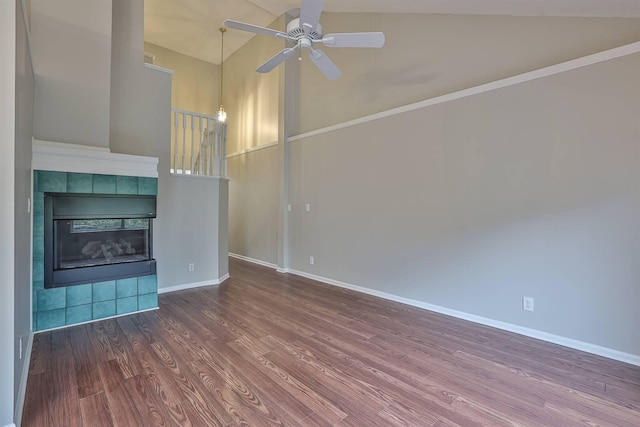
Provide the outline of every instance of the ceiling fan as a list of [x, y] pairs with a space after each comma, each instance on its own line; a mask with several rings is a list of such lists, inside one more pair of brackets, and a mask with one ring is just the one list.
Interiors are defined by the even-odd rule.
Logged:
[[297, 49], [310, 51], [309, 58], [328, 79], [333, 80], [339, 78], [342, 73], [323, 51], [314, 47], [320, 44], [329, 47], [358, 48], [381, 48], [385, 42], [385, 35], [381, 32], [341, 33], [336, 33], [323, 35], [322, 28], [319, 21], [325, 0], [302, 0], [299, 17], [290, 21], [284, 32], [227, 19], [222, 23], [225, 27], [283, 39], [293, 42], [295, 46], [285, 48], [257, 69], [261, 73], [267, 73], [296, 53]]

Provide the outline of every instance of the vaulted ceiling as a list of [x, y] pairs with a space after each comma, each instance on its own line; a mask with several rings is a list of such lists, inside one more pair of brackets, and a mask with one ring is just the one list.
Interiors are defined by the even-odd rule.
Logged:
[[[145, 41], [193, 57], [216, 64], [220, 63], [220, 27], [224, 19], [233, 19], [258, 25], [267, 26], [284, 13], [300, 6], [300, 0], [145, 0]], [[328, 12], [428, 13], [443, 14], [542, 16], [606, 17], [640, 17], [640, 0], [433, 0], [326, 0], [324, 10]], [[225, 59], [251, 39], [251, 34], [239, 31], [230, 31], [225, 34]]]

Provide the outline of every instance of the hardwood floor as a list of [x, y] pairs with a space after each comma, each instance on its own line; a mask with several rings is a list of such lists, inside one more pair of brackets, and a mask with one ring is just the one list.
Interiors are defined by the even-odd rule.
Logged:
[[202, 288], [160, 295], [160, 310], [35, 335], [22, 426], [130, 426], [145, 425], [216, 426], [240, 425], [345, 426], [469, 426], [492, 425], [557, 426], [640, 426], [640, 368], [392, 302], [333, 287], [232, 259], [231, 278], [219, 287]]

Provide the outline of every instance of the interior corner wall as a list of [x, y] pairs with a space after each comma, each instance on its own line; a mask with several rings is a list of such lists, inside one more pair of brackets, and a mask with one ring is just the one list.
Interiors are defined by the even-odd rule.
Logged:
[[[280, 204], [279, 179], [281, 166], [277, 146], [264, 147], [277, 142], [279, 137], [279, 73], [283, 72], [283, 64], [268, 74], [257, 73], [255, 69], [284, 47], [284, 41], [267, 37], [256, 37], [224, 62], [224, 86], [225, 108], [228, 113], [228, 152], [232, 157], [228, 158], [229, 194], [229, 252], [273, 264], [277, 264], [277, 244], [278, 212]], [[272, 23], [271, 28], [284, 28], [284, 16]]]
[[36, 139], [109, 148], [109, 120], [110, 108], [112, 0], [31, 0], [31, 43], [37, 77], [34, 129]]
[[304, 55], [301, 63], [299, 97], [300, 132], [303, 133], [368, 115], [552, 65], [634, 42], [640, 41], [640, 18], [590, 18], [393, 14], [323, 13], [322, 20], [324, 33], [350, 31], [383, 31], [387, 39], [382, 49], [324, 49], [344, 74], [340, 79], [328, 82]]
[[[16, 41], [15, 123], [15, 187], [14, 206], [15, 224], [14, 228], [15, 260], [14, 264], [15, 298], [14, 302], [15, 314], [14, 354], [16, 354], [14, 372], [14, 396], [17, 402], [21, 380], [24, 370], [29, 368], [29, 359], [19, 357], [21, 338], [23, 351], [26, 351], [31, 328], [31, 215], [27, 207], [32, 193], [31, 186], [31, 167], [35, 84], [27, 37], [27, 29], [24, 21], [21, 1], [17, 0], [16, 26], [17, 30]], [[15, 414], [18, 419], [20, 414]]]
[[[264, 74], [255, 71], [259, 66], [285, 47], [284, 40], [268, 37], [255, 37], [240, 49], [232, 54], [224, 63], [224, 105], [228, 115], [228, 154], [234, 154], [276, 142], [278, 138], [278, 120], [279, 74], [283, 66], [281, 65], [271, 72]], [[273, 28], [284, 28], [284, 18], [281, 17], [269, 26]]]
[[229, 252], [272, 264], [277, 264], [277, 231], [279, 196], [279, 156], [278, 145], [244, 155], [228, 158], [228, 167], [230, 179], [229, 188], [230, 197], [229, 204], [230, 215], [229, 220]]
[[[154, 256], [157, 260], [158, 291], [165, 288], [206, 281], [212, 282], [220, 278], [218, 254], [222, 239], [226, 240], [226, 236], [219, 236], [217, 203], [221, 184], [219, 179], [202, 179], [170, 176], [171, 100], [171, 74], [145, 67], [143, 60], [144, 46], [143, 37], [144, 15], [143, 1], [113, 0], [113, 20], [110, 147], [113, 152], [158, 157], [158, 208], [157, 217], [154, 221]], [[195, 272], [188, 272], [188, 263], [195, 263]]]
[[212, 116], [218, 111], [219, 103], [219, 66], [149, 43], [144, 42], [144, 52], [155, 56], [154, 65], [173, 71], [172, 83], [171, 108], [184, 110]]
[[[640, 340], [634, 325], [640, 324], [639, 310], [640, 186], [640, 54], [633, 55], [315, 136], [291, 143], [291, 203], [312, 203], [311, 213], [300, 210], [291, 213], [291, 268], [335, 280], [640, 356]], [[522, 311], [522, 296], [535, 297], [535, 312]], [[315, 265], [308, 265], [309, 256], [315, 256]]]
[[[14, 296], [15, 277], [14, 272], [15, 251], [14, 240], [15, 211], [12, 203], [1, 203], [0, 208], [0, 235], [3, 239], [3, 243], [0, 247], [0, 346], [5, 350], [0, 362], [0, 425], [8, 425], [14, 422]], [[0, 143], [3, 154], [0, 158], [0, 192], [6, 200], [13, 201], [15, 196], [15, 147], [16, 43], [16, 27], [17, 11], [16, 0], [0, 1], [0, 56], [4, 64], [0, 68]]]
[[218, 251], [218, 271], [219, 279], [222, 279], [229, 274], [229, 242], [228, 238], [229, 232], [229, 180], [220, 180], [218, 195], [219, 195], [218, 202], [218, 237], [219, 242]]

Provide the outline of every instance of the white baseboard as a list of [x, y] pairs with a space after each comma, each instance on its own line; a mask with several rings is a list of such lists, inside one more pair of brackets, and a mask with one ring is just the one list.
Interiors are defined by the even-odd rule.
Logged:
[[397, 302], [465, 320], [537, 339], [619, 361], [634, 365], [640, 366], [640, 355], [635, 355], [580, 341], [516, 325], [434, 305], [363, 287], [346, 283], [296, 270], [288, 270], [289, 273], [339, 287]]
[[[18, 427], [20, 426], [25, 399], [28, 376], [29, 373], [30, 361], [32, 350], [34, 337], [34, 333], [32, 330], [29, 334], [27, 344], [23, 356], [24, 363], [25, 363], [20, 380], [16, 402], [14, 417]], [[15, 425], [14, 423], [9, 426]]]
[[205, 281], [190, 283], [178, 285], [167, 287], [158, 288], [158, 294], [161, 294], [173, 292], [189, 289], [208, 286], [213, 286], [218, 285], [222, 283], [230, 277], [229, 274], [227, 274], [218, 279], [214, 279]]
[[275, 269], [278, 269], [278, 266], [275, 264], [255, 259], [251, 258], [241, 255], [229, 252], [230, 257], [246, 261], [263, 266]]
[[280, 269], [275, 265], [230, 253], [229, 256], [275, 269], [280, 273], [288, 273], [311, 279], [316, 281], [397, 302], [480, 324], [522, 335], [600, 356], [634, 365], [640, 367], [640, 355], [636, 355], [552, 334], [541, 331], [471, 314], [415, 300], [402, 297], [388, 293], [331, 279], [300, 271], [289, 269]]
[[9, 424], [4, 427], [15, 427], [17, 426], [13, 423]]

